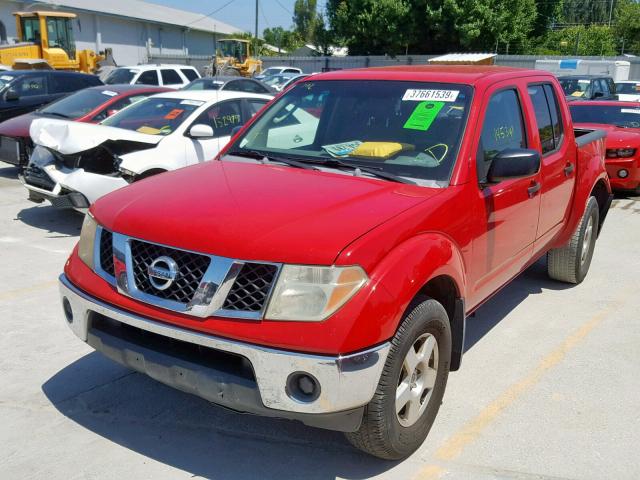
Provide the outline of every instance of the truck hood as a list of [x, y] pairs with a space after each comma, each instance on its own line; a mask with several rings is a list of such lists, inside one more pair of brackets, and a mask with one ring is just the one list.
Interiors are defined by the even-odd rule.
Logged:
[[100, 125], [61, 120], [53, 120], [49, 118], [39, 118], [31, 122], [30, 135], [35, 144], [49, 148], [65, 155], [73, 154], [89, 150], [110, 141], [140, 144], [144, 144], [148, 148], [157, 144], [162, 140], [162, 136], [144, 134], [124, 129]]
[[331, 265], [341, 250], [356, 239], [387, 220], [437, 194], [443, 190], [335, 173], [296, 169], [291, 167], [226, 161], [212, 161], [149, 178], [116, 191], [98, 200], [91, 209], [98, 222], [110, 230], [137, 238], [190, 250], [233, 258], [291, 263]]

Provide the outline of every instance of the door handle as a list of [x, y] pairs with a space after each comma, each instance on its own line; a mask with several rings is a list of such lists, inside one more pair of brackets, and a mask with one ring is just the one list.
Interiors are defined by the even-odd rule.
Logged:
[[572, 172], [573, 172], [575, 168], [574, 164], [568, 162], [564, 169], [565, 176], [570, 176]]
[[535, 181], [533, 181], [531, 186], [527, 189], [529, 197], [532, 199], [541, 188], [541, 184], [539, 182]]

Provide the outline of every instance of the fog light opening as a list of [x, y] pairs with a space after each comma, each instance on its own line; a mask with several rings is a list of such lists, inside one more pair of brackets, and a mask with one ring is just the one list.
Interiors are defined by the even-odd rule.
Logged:
[[624, 178], [628, 177], [629, 173], [628, 170], [624, 169], [622, 169], [618, 171], [618, 177], [620, 178]]
[[318, 380], [312, 375], [305, 372], [295, 372], [288, 376], [286, 387], [286, 392], [289, 397], [297, 401], [307, 403], [313, 402], [319, 397], [321, 390]]
[[62, 301], [64, 314], [66, 319], [69, 324], [73, 323], [73, 313], [71, 305], [69, 301], [65, 296]]

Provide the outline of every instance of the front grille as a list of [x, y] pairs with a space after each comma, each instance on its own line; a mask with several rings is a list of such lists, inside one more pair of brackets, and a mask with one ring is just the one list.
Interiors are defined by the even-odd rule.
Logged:
[[112, 232], [107, 230], [103, 229], [101, 234], [100, 241], [100, 264], [102, 269], [111, 276], [115, 276], [115, 271], [113, 259], [113, 237]]
[[[192, 299], [211, 261], [210, 257], [208, 256], [135, 240], [130, 241], [133, 265], [133, 273], [136, 286], [139, 290], [147, 294], [185, 304]], [[150, 283], [148, 275], [148, 267], [160, 256], [166, 256], [172, 258], [178, 266], [178, 274], [176, 280], [166, 290], [158, 290]]]
[[259, 312], [263, 309], [276, 276], [277, 270], [277, 266], [269, 264], [253, 263], [245, 263], [242, 268], [223, 305], [223, 309], [236, 311]]

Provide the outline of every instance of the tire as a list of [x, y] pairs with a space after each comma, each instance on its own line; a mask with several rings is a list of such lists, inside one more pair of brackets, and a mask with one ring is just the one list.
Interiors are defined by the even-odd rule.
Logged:
[[[373, 456], [387, 460], [399, 460], [407, 457], [421, 446], [428, 434], [438, 412], [444, 393], [449, 372], [452, 342], [448, 316], [442, 305], [435, 300], [424, 297], [411, 305], [395, 335], [391, 342], [391, 348], [374, 396], [365, 409], [362, 423], [358, 431], [351, 433], [346, 433], [346, 437], [353, 446]], [[424, 356], [424, 363], [418, 363], [415, 371], [419, 372], [417, 377], [407, 373], [406, 362], [410, 347], [415, 352], [429, 351], [429, 347], [435, 343], [432, 353]], [[409, 402], [397, 414], [396, 401], [396, 393], [402, 389], [420, 396], [413, 396], [415, 409], [411, 408]], [[433, 386], [424, 390], [426, 384]]]
[[581, 222], [568, 243], [563, 247], [550, 250], [547, 255], [547, 266], [549, 278], [563, 282], [577, 284], [581, 283], [587, 275], [591, 262], [598, 233], [599, 219], [599, 213], [598, 204], [595, 197], [590, 197]]

